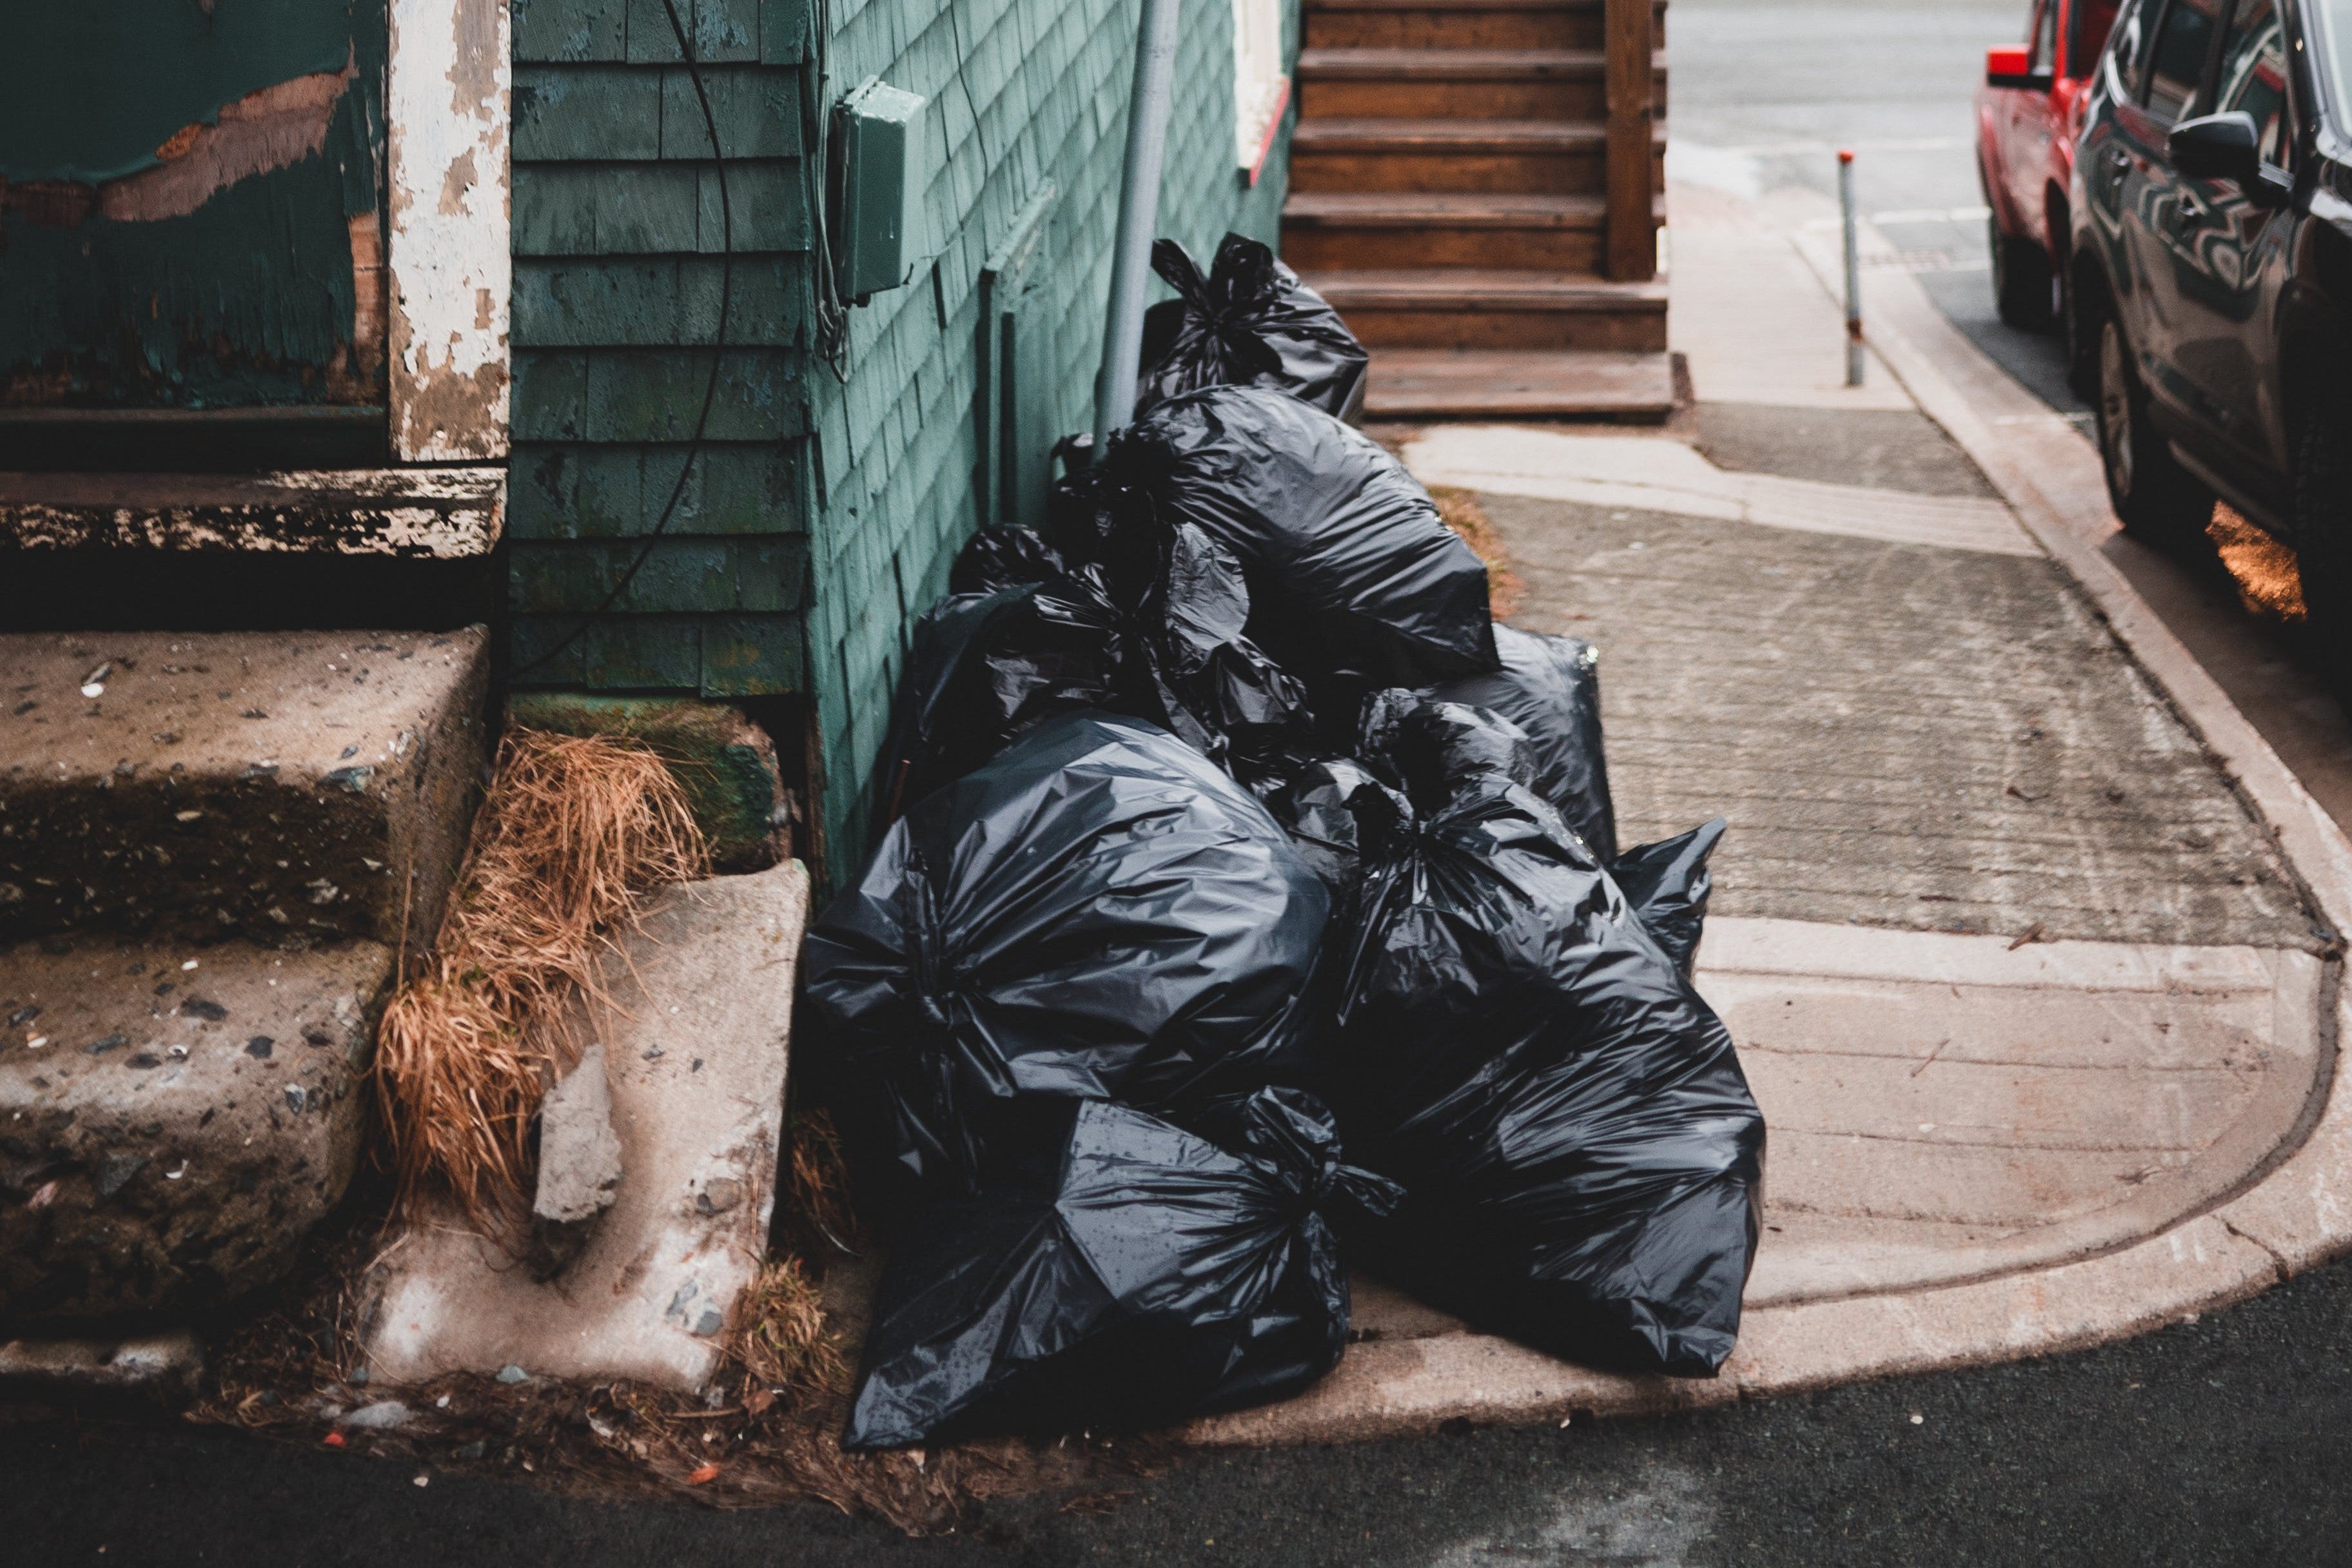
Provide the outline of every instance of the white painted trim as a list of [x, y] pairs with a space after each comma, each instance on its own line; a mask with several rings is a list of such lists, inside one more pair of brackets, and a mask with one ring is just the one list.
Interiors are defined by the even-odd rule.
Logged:
[[509, 0], [391, 0], [387, 103], [389, 185], [387, 222], [391, 444], [396, 459], [414, 462], [467, 461], [504, 457], [509, 445], [510, 256], [510, 19]]

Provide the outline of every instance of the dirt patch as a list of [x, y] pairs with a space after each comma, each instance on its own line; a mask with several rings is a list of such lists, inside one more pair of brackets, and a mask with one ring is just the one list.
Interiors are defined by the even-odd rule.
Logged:
[[[924, 1535], [970, 1524], [978, 1505], [993, 1499], [1070, 1490], [1076, 1512], [1115, 1506], [1119, 1483], [1159, 1473], [1175, 1464], [1181, 1449], [1163, 1435], [1044, 1434], [877, 1455], [845, 1453], [839, 1442], [853, 1390], [852, 1367], [863, 1326], [855, 1309], [874, 1269], [844, 1247], [862, 1244], [841, 1194], [835, 1138], [820, 1114], [797, 1118], [779, 1205], [779, 1236], [837, 1236], [807, 1256], [779, 1245], [736, 1310], [722, 1370], [700, 1401], [625, 1381], [581, 1383], [520, 1374], [453, 1374], [395, 1389], [368, 1384], [357, 1342], [358, 1281], [383, 1240], [392, 1196], [384, 1186], [268, 1310], [248, 1320], [219, 1343], [192, 1421], [236, 1426], [269, 1437], [429, 1465], [436, 1470], [509, 1479], [606, 1500], [659, 1498], [734, 1509], [815, 1500]], [[826, 1289], [837, 1268], [847, 1289]]]

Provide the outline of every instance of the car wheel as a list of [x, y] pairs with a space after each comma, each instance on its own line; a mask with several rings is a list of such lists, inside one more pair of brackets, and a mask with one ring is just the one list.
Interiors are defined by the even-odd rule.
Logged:
[[2046, 249], [2032, 241], [2005, 235], [1997, 217], [1988, 217], [1988, 230], [1997, 310], [2001, 320], [2013, 327], [2036, 331], [2046, 330], [2053, 321], [2053, 273]]
[[2308, 421], [2299, 444], [2294, 495], [2297, 552], [2306, 614], [2306, 639], [2319, 665], [2319, 673], [2342, 701], [2352, 706], [2352, 410], [2340, 404], [2323, 409]]
[[2120, 323], [2109, 313], [2099, 321], [2097, 424], [2104, 472], [2113, 509], [2127, 532], [2150, 542], [2169, 543], [2202, 533], [2211, 520], [2214, 493], [2183, 468], [2148, 421], [2146, 393], [2140, 385]]

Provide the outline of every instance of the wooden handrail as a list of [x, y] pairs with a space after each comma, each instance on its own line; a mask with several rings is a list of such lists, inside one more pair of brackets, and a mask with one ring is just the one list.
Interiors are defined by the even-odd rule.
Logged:
[[1606, 272], [1612, 280], [1641, 281], [1655, 277], [1657, 245], [1654, 214], [1657, 192], [1654, 142], [1654, 0], [1604, 0], [1606, 124]]

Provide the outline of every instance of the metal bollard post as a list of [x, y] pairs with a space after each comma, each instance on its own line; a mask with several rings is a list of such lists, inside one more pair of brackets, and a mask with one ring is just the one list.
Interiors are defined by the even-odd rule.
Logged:
[[1845, 382], [1848, 386], [1862, 386], [1864, 379], [1864, 343], [1862, 322], [1858, 239], [1853, 174], [1853, 153], [1842, 149], [1837, 153], [1839, 193], [1843, 216], [1843, 262], [1847, 340]]

